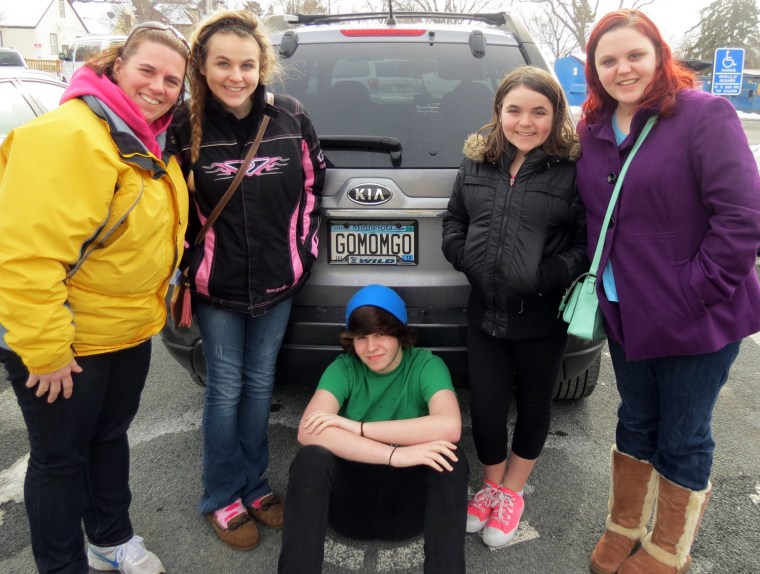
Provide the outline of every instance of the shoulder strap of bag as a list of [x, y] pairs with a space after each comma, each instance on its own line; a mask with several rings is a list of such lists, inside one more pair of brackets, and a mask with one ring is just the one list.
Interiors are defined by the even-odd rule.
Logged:
[[[269, 115], [265, 112], [255, 139], [245, 157], [244, 160], [230, 186], [207, 219], [195, 240], [195, 246], [200, 245], [205, 235], [216, 220], [235, 192], [247, 171], [259, 147], [262, 140], [269, 121]], [[266, 92], [266, 103], [272, 106], [274, 99], [273, 94]]]
[[606, 235], [615, 205], [619, 195], [625, 175], [633, 158], [655, 123], [658, 117], [656, 114], [649, 118], [637, 139], [622, 168], [617, 180], [604, 218], [596, 248], [590, 267], [589, 274], [596, 278]]

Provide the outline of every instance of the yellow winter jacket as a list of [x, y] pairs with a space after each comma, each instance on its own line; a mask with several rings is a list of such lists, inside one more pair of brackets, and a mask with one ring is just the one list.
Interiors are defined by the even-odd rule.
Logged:
[[101, 118], [82, 99], [75, 99], [11, 132], [0, 149], [0, 339], [0, 343], [17, 353], [32, 373], [47, 373], [66, 366], [74, 357], [104, 353], [135, 346], [159, 332], [166, 318], [164, 299], [172, 275], [182, 255], [188, 208], [187, 189], [175, 156], [171, 156], [167, 164], [151, 155], [129, 130], [122, 131], [105, 115]]

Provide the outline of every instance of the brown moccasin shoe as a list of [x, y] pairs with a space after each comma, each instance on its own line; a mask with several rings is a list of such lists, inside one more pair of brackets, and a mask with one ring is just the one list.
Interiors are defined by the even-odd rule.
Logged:
[[230, 520], [226, 529], [221, 526], [215, 518], [213, 513], [205, 515], [208, 521], [209, 521], [220, 540], [235, 549], [246, 551], [254, 548], [260, 543], [260, 536], [257, 527], [248, 514], [241, 513]]
[[277, 529], [283, 528], [284, 518], [284, 502], [277, 494], [271, 493], [262, 500], [259, 508], [254, 507], [252, 503], [246, 507], [251, 517], [262, 524], [270, 528]]

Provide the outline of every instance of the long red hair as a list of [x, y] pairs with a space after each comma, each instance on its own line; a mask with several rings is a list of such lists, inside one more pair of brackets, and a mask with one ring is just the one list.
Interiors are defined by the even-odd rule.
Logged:
[[657, 108], [661, 116], [666, 117], [671, 114], [679, 90], [695, 86], [694, 74], [674, 59], [670, 48], [663, 38], [658, 28], [643, 12], [633, 9], [621, 9], [607, 14], [600, 19], [591, 32], [587, 43], [585, 72], [588, 89], [588, 96], [582, 107], [586, 122], [595, 123], [602, 119], [604, 109], [615, 105], [615, 101], [602, 86], [596, 69], [595, 54], [600, 40], [604, 34], [618, 28], [633, 28], [648, 38], [654, 47], [658, 64], [653, 81], [647, 88], [637, 109], [648, 108]]

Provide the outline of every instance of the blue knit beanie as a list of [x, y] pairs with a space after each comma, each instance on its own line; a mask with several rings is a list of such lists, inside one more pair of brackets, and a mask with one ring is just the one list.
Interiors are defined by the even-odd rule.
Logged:
[[348, 328], [349, 319], [354, 310], [361, 306], [370, 305], [380, 308], [388, 312], [395, 317], [403, 324], [407, 325], [407, 315], [406, 306], [404, 302], [396, 292], [390, 288], [379, 284], [371, 284], [359, 290], [349, 301], [346, 308], [346, 327]]

